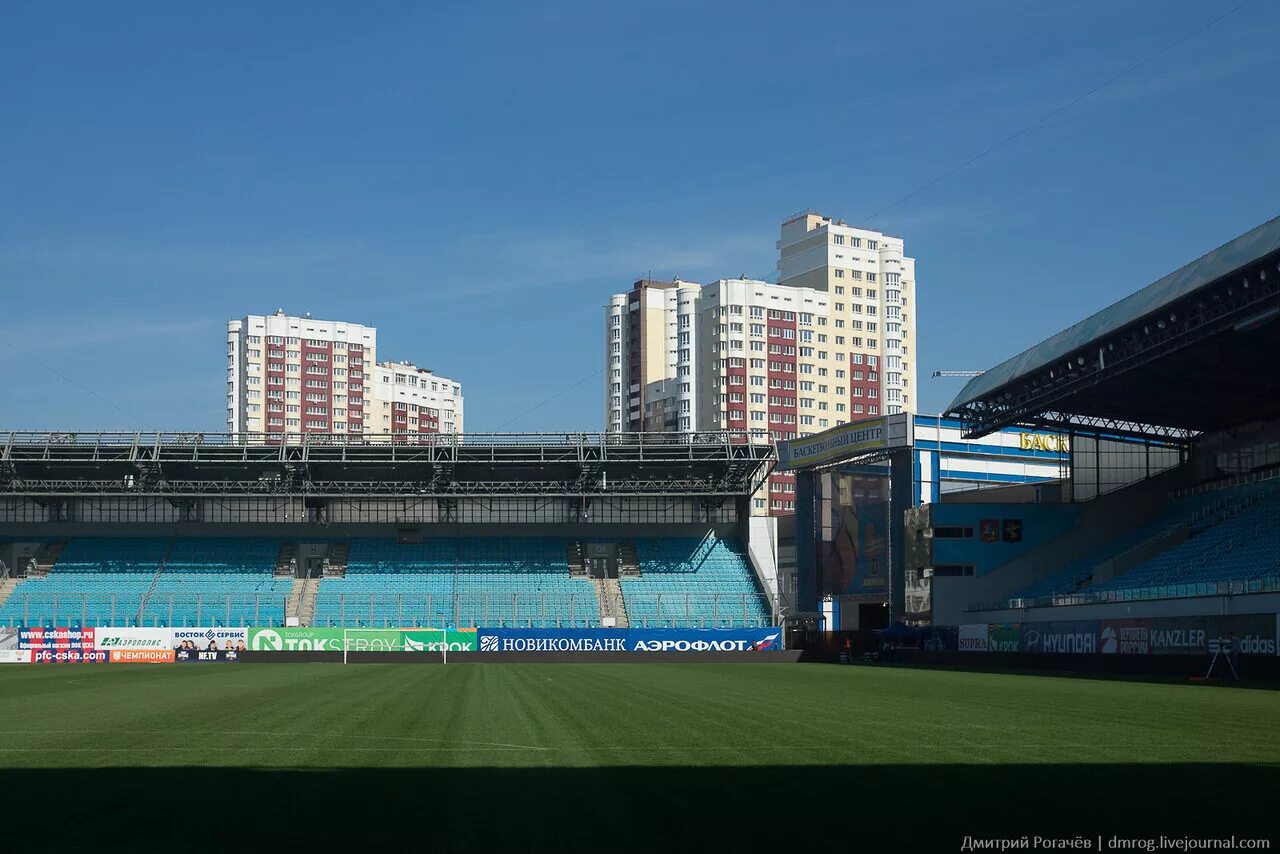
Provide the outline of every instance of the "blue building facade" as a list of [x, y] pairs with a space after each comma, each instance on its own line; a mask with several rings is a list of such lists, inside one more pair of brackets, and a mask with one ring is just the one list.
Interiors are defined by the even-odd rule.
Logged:
[[917, 415], [914, 419], [913, 468], [913, 506], [939, 502], [943, 494], [1019, 484], [1042, 483], [1065, 479], [1070, 475], [1070, 438], [1056, 433], [1018, 428], [1008, 428], [979, 439], [964, 439], [961, 422], [952, 419]]

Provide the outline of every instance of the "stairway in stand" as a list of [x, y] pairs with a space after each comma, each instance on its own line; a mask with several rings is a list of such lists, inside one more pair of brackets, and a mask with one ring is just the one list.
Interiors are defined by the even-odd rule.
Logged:
[[642, 574], [635, 545], [630, 542], [620, 542], [618, 546], [617, 553], [619, 568], [620, 577], [637, 577]]
[[315, 615], [317, 594], [322, 578], [295, 578], [292, 583], [291, 591], [286, 603], [285, 618], [297, 618], [299, 626], [311, 626]]
[[[347, 572], [351, 543], [346, 541], [333, 543], [330, 547], [326, 565], [323, 573], [324, 577], [345, 577]], [[314, 589], [311, 597], [314, 605]]]
[[285, 613], [286, 621], [290, 618], [300, 618], [301, 605], [304, 595], [308, 579], [294, 578], [292, 582], [291, 590], [286, 603]]
[[583, 551], [583, 545], [579, 542], [571, 542], [566, 545], [566, 561], [569, 571], [570, 577], [584, 577], [587, 573]]
[[602, 625], [611, 617], [614, 621], [614, 627], [621, 628], [629, 627], [629, 621], [627, 616], [623, 594], [618, 579], [604, 578], [591, 578], [591, 583], [595, 589], [599, 605]]
[[0, 605], [4, 604], [23, 579], [18, 578], [6, 578], [0, 579]]
[[274, 570], [274, 577], [282, 577], [297, 576], [297, 566], [298, 548], [297, 543], [288, 541], [281, 544]]
[[40, 547], [32, 558], [26, 574], [30, 577], [46, 577], [54, 567], [65, 548], [66, 542], [53, 542]]
[[[316, 599], [322, 578], [311, 578], [305, 580], [299, 605], [298, 614], [300, 625], [309, 626], [313, 624], [316, 610]], [[344, 575], [346, 566], [344, 562], [342, 568]]]

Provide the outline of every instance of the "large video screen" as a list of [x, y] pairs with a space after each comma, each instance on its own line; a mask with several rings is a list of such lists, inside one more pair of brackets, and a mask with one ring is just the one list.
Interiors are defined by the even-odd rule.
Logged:
[[888, 597], [889, 549], [888, 537], [889, 501], [889, 471], [887, 463], [841, 467], [817, 473], [815, 477], [817, 523], [819, 538], [817, 553], [817, 592], [820, 597], [827, 595], [878, 594]]

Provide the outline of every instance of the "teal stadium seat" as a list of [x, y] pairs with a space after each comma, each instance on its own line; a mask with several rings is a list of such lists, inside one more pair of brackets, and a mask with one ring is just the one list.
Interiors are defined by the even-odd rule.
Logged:
[[[169, 540], [160, 538], [85, 538], [69, 540], [52, 572], [46, 578], [26, 578], [0, 608], [0, 625], [129, 625], [168, 626], [199, 625], [282, 625], [285, 605], [291, 587], [290, 579], [272, 577], [280, 542], [268, 539], [220, 538]], [[156, 577], [163, 560], [166, 568]]]

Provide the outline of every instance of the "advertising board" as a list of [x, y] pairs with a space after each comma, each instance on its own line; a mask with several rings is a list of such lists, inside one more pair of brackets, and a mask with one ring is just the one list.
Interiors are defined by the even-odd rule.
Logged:
[[109, 649], [109, 662], [115, 664], [170, 664], [175, 662], [175, 652], [172, 648], [156, 649], [117, 649]]
[[1149, 620], [1124, 619], [1120, 620], [1099, 620], [1099, 635], [1100, 653], [1107, 654], [1145, 655], [1150, 653], [1150, 637], [1151, 625]]
[[33, 662], [34, 651], [30, 650], [8, 649], [0, 649], [0, 664], [28, 664]]
[[241, 627], [184, 627], [172, 629], [172, 644], [174, 649], [197, 649], [206, 650], [211, 648], [244, 650], [247, 646], [249, 629]]
[[981, 624], [964, 624], [959, 627], [959, 651], [982, 652], [988, 651], [989, 637], [988, 623]]
[[444, 650], [451, 651], [475, 651], [477, 647], [477, 630], [470, 630], [413, 629], [403, 631], [403, 651], [408, 652], [432, 652]]
[[172, 660], [178, 663], [234, 663], [239, 661], [239, 652], [232, 650], [227, 651], [219, 650], [201, 650], [179, 649], [169, 651], [173, 658]]
[[478, 629], [478, 651], [485, 652], [730, 652], [781, 650], [781, 630], [777, 628], [704, 629]]
[[172, 650], [173, 642], [173, 631], [166, 628], [115, 628], [101, 627], [96, 630], [94, 648], [105, 650]]
[[106, 650], [84, 649], [59, 649], [46, 648], [31, 650], [34, 663], [107, 663], [109, 654]]
[[1022, 635], [1022, 651], [1055, 654], [1091, 654], [1099, 651], [1098, 638], [1098, 623], [1094, 621], [1056, 621], [1024, 624]]
[[91, 650], [95, 648], [95, 628], [62, 627], [19, 627], [18, 632], [18, 647], [24, 649], [51, 650]]
[[251, 628], [247, 630], [247, 649], [255, 651], [343, 651], [344, 638], [347, 650], [354, 652], [424, 652], [439, 651], [447, 645], [448, 651], [463, 651], [476, 650], [476, 630], [446, 630], [432, 628], [392, 629], [282, 627], [278, 628]]
[[1021, 644], [1022, 624], [1015, 623], [1011, 624], [988, 624], [988, 639], [987, 650], [993, 652], [1019, 652]]

